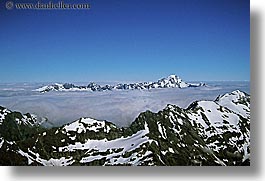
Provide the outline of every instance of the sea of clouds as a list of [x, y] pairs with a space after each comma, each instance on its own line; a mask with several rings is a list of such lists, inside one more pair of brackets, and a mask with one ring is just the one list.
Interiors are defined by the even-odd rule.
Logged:
[[149, 110], [156, 112], [164, 108], [168, 104], [174, 104], [184, 108], [188, 107], [189, 104], [197, 100], [214, 100], [218, 95], [238, 90], [250, 93], [250, 82], [223, 81], [225, 82], [206, 82], [208, 87], [186, 88], [183, 89], [175, 88], [144, 90], [117, 90], [101, 92], [56, 92], [40, 93], [33, 90], [48, 84], [42, 83], [24, 83], [0, 84], [0, 105], [14, 111], [18, 111], [24, 113], [31, 113], [36, 115], [41, 118], [46, 118], [50, 121], [43, 124], [46, 126], [57, 126], [71, 122], [82, 117], [90, 117], [101, 120], [107, 120], [112, 122], [119, 126], [127, 126], [142, 112]]

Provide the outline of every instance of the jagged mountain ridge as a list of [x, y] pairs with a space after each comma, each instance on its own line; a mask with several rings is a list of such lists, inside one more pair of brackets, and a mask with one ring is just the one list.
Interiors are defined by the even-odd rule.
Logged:
[[[194, 102], [186, 109], [173, 105], [169, 105], [164, 109], [155, 114], [149, 111], [141, 113], [133, 123], [127, 128], [119, 128], [110, 122], [97, 120], [90, 118], [81, 118], [73, 122], [57, 128], [47, 129], [43, 129], [29, 125], [30, 130], [34, 130], [36, 134], [31, 134], [27, 137], [15, 139], [3, 134], [14, 128], [20, 130], [21, 125], [23, 126], [25, 122], [17, 121], [18, 114], [1, 107], [0, 142], [0, 165], [57, 165], [61, 166], [74, 165], [250, 165], [250, 96], [240, 91], [232, 91], [234, 92], [219, 96], [215, 101], [198, 101]], [[11, 122], [16, 123], [14, 127], [5, 125], [10, 125]], [[6, 129], [1, 129], [4, 125]], [[5, 119], [8, 117], [14, 119]]]
[[203, 83], [194, 84], [190, 83], [187, 83], [183, 81], [178, 76], [174, 75], [171, 75], [166, 78], [163, 78], [155, 82], [144, 82], [127, 84], [107, 85], [102, 86], [93, 82], [90, 83], [86, 86], [79, 86], [72, 84], [67, 83], [63, 84], [56, 83], [51, 85], [44, 86], [40, 88], [39, 88], [35, 91], [43, 92], [41, 93], [52, 91], [96, 91], [117, 90], [132, 90], [136, 89], [140, 90], [145, 89], [166, 88], [176, 88], [195, 87], [204, 86], [207, 84]]

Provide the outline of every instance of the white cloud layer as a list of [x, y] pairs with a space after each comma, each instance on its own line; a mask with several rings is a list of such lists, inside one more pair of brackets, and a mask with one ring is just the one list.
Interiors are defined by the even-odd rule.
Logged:
[[110, 121], [120, 126], [128, 126], [139, 114], [141, 112], [149, 110], [156, 112], [164, 108], [168, 104], [174, 104], [179, 106], [185, 108], [191, 103], [196, 100], [214, 100], [219, 94], [223, 94], [237, 89], [249, 93], [250, 91], [250, 86], [249, 82], [208, 82], [209, 87], [186, 88], [182, 89], [176, 88], [144, 90], [113, 91], [97, 92], [50, 92], [43, 94], [32, 91], [42, 85], [39, 84], [0, 84], [0, 105], [10, 109], [25, 113], [29, 112], [37, 115], [41, 117], [46, 117], [56, 126], [71, 122], [81, 117], [91, 117], [97, 119]]

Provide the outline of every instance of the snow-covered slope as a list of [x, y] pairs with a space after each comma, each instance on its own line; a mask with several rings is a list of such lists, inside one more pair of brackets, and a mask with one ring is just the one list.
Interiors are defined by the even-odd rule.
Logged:
[[205, 86], [205, 84], [203, 83], [193, 84], [182, 81], [178, 76], [174, 75], [171, 75], [166, 78], [163, 78], [155, 82], [146, 82], [126, 84], [108, 85], [101, 86], [97, 84], [92, 82], [90, 83], [86, 86], [77, 86], [73, 84], [67, 84], [69, 83], [61, 84], [55, 83], [55, 84], [44, 86], [35, 90], [36, 91], [43, 92], [41, 93], [52, 91], [96, 91], [117, 90], [132, 90], [137, 89], [139, 90], [144, 89], [165, 88], [179, 88], [194, 87]]
[[245, 118], [248, 119], [250, 119], [250, 97], [246, 95], [247, 94], [238, 90], [237, 90], [230, 93], [228, 93], [218, 97], [215, 102], [216, 102], [220, 105], [234, 111], [235, 113], [239, 114]]
[[[243, 92], [239, 91], [232, 91], [234, 92], [219, 96], [215, 101], [198, 101], [194, 102], [186, 109], [173, 105], [169, 105], [164, 109], [156, 113], [148, 111], [141, 113], [129, 127], [125, 128], [119, 128], [107, 121], [102, 121], [89, 118], [81, 118], [73, 122], [57, 128], [47, 129], [34, 129], [35, 133], [20, 139], [15, 139], [6, 134], [7, 131], [13, 129], [15, 125], [7, 124], [13, 121], [6, 118], [11, 111], [7, 113], [3, 107], [1, 113], [2, 125], [0, 125], [0, 165], [58, 165], [62, 166], [73, 165], [250, 165], [250, 96]], [[26, 130], [23, 135], [28, 135], [29, 130]]]
[[28, 114], [22, 115], [21, 113], [17, 112], [12, 112], [9, 110], [1, 106], [0, 107], [0, 127], [3, 124], [4, 120], [10, 119], [11, 120], [15, 121], [17, 125], [32, 126], [37, 125], [37, 119], [36, 115], [31, 114], [27, 113]]

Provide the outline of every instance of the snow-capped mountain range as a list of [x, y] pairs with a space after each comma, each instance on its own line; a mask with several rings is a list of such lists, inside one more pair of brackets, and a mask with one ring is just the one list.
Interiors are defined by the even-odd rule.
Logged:
[[205, 100], [193, 102], [188, 108], [184, 109], [174, 105], [168, 105], [162, 110], [156, 113], [148, 111], [141, 113], [129, 127], [121, 128], [107, 121], [102, 121], [90, 118], [81, 118], [71, 123], [50, 129], [42, 128], [31, 114], [23, 115], [17, 112], [13, 112], [3, 107], [0, 107], [0, 165], [32, 165], [57, 166], [80, 165], [195, 165], [250, 165], [250, 96], [238, 90], [217, 97], [214, 101]]
[[36, 89], [36, 91], [43, 92], [41, 93], [52, 91], [96, 91], [117, 90], [132, 90], [139, 89], [137, 90], [145, 89], [166, 88], [180, 88], [193, 87], [206, 86], [206, 84], [204, 83], [196, 83], [198, 84], [192, 83], [187, 83], [183, 81], [178, 76], [174, 75], [171, 75], [166, 78], [163, 78], [155, 82], [144, 82], [127, 84], [107, 85], [102, 86], [93, 82], [90, 83], [86, 86], [79, 86], [72, 84], [67, 83], [63, 84], [56, 83], [51, 85], [44, 86], [40, 88]]

